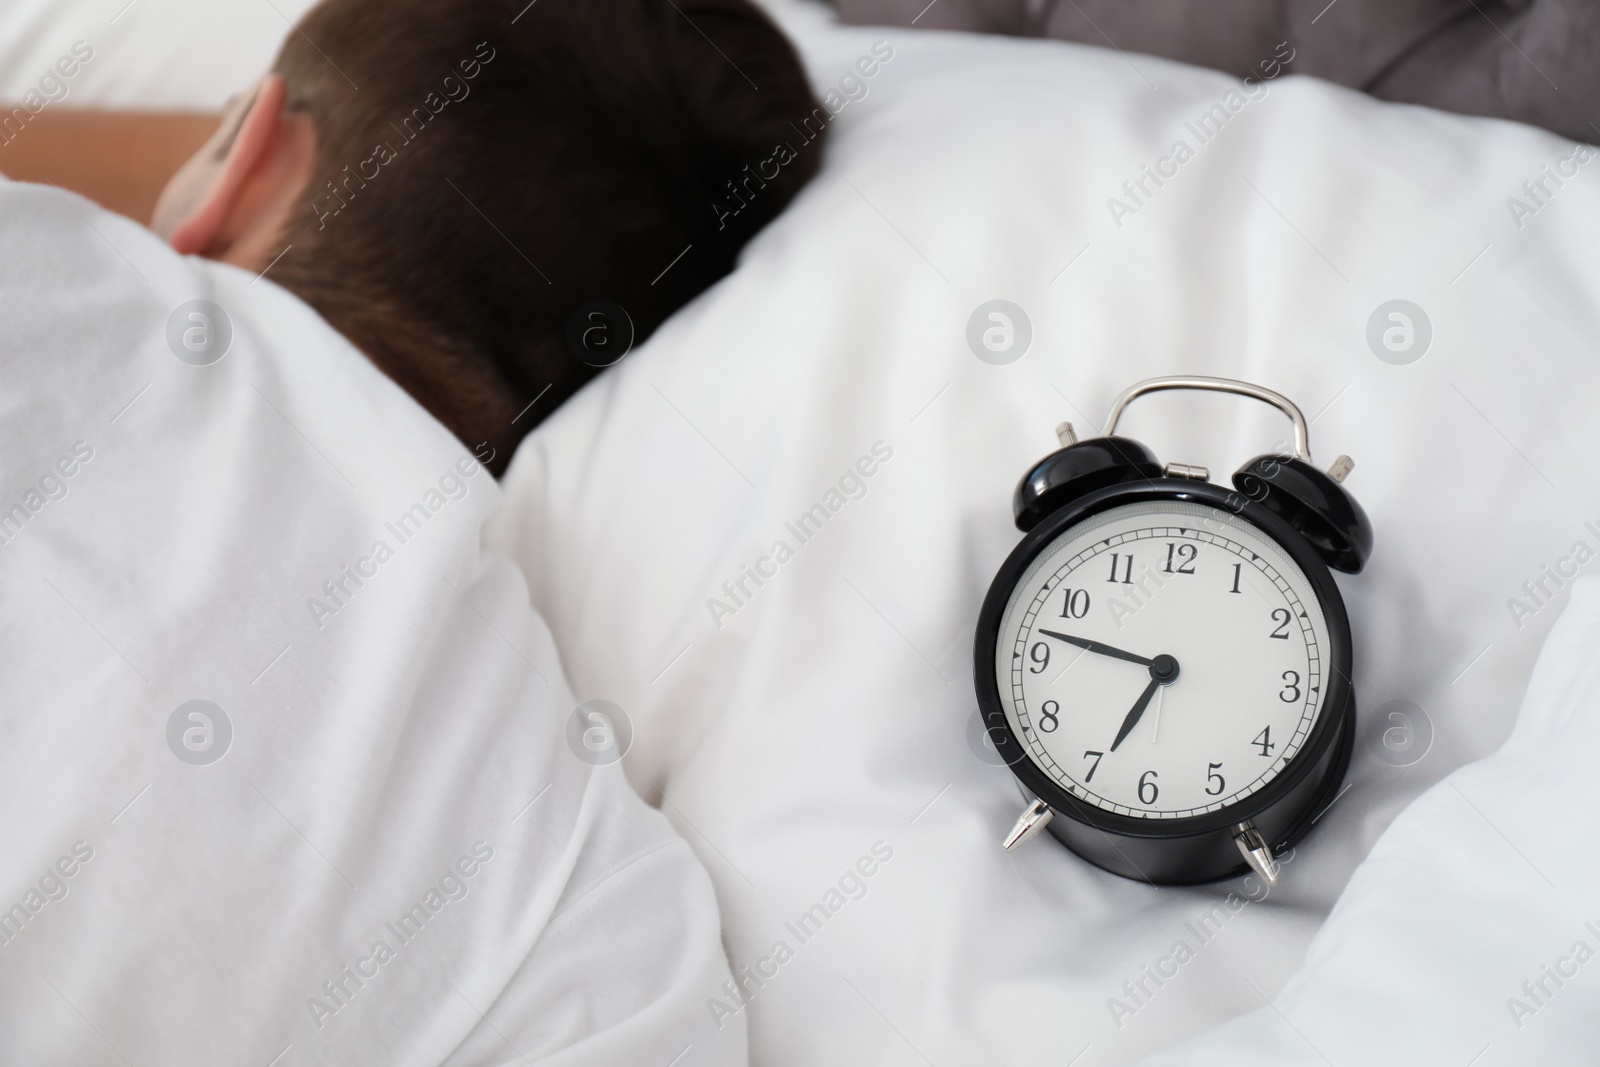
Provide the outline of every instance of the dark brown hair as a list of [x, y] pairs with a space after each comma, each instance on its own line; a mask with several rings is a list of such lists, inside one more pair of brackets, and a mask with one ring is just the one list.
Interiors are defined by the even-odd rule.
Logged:
[[780, 211], [818, 168], [821, 147], [796, 128], [817, 107], [791, 44], [749, 0], [326, 0], [288, 38], [274, 66], [289, 85], [289, 108], [310, 112], [318, 135], [307, 210], [292, 217], [283, 239], [292, 246], [270, 276], [308, 302], [461, 439], [500, 472], [519, 438], [596, 372], [565, 339], [575, 309], [601, 299], [624, 307], [641, 341], [680, 306], [732, 269], [739, 247]]

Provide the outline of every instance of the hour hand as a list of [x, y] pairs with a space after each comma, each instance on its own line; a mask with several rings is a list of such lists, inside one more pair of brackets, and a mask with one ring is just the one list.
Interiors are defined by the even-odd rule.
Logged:
[[1142, 693], [1133, 707], [1125, 718], [1109, 750], [1114, 752], [1137, 725], [1145, 711], [1161, 684], [1157, 679], [1153, 678]]
[[1153, 660], [1092, 640], [1073, 636], [1041, 628], [1038, 632], [1044, 636], [1066, 642], [1091, 652], [1149, 667], [1153, 664]]

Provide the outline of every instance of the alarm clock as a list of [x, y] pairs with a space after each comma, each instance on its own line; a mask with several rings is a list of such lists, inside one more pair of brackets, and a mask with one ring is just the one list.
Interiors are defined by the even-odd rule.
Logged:
[[[1311, 464], [1306, 418], [1288, 398], [1262, 386], [1217, 377], [1163, 377], [1136, 383], [1114, 401], [1102, 436], [1079, 441], [1067, 422], [1056, 429], [1063, 447], [1029, 469], [1014, 492], [1013, 517], [1025, 536], [1000, 568], [983, 603], [974, 644], [978, 704], [991, 740], [1020, 783], [1028, 803], [1002, 845], [1011, 851], [1045, 828], [1077, 855], [1110, 872], [1156, 884], [1200, 884], [1253, 869], [1270, 886], [1279, 880], [1275, 856], [1300, 838], [1336, 796], [1350, 759], [1356, 724], [1348, 614], [1329, 569], [1358, 574], [1373, 549], [1371, 522], [1342, 484], [1354, 464], [1342, 454], [1325, 473]], [[1160, 462], [1146, 445], [1114, 433], [1126, 406], [1142, 395], [1165, 390], [1206, 390], [1246, 396], [1274, 405], [1293, 422], [1294, 455], [1260, 455], [1235, 472], [1230, 489], [1212, 482], [1206, 467]]]

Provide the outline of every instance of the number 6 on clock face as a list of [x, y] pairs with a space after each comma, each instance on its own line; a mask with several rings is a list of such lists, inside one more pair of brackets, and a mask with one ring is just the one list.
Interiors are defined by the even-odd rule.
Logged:
[[1194, 501], [1160, 500], [1115, 506], [1071, 527], [1036, 556], [1016, 583], [999, 624], [993, 669], [1007, 723], [1028, 757], [1064, 792], [1107, 813], [1147, 820], [1179, 820], [1221, 811], [1264, 789], [1301, 752], [1321, 713], [1330, 644], [1328, 623], [1310, 580], [1285, 549], [1254, 525], [1221, 508]]

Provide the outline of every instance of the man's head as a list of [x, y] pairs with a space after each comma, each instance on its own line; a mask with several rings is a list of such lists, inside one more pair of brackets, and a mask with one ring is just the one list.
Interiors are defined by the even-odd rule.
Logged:
[[[231, 105], [215, 138], [173, 178], [151, 224], [182, 253], [206, 255], [260, 271], [306, 300], [472, 448], [488, 442], [501, 468], [519, 437], [596, 372], [566, 341], [573, 313], [591, 300], [623, 307], [639, 339], [731, 268], [741, 245], [783, 208], [821, 163], [815, 104], [793, 48], [747, 0], [326, 0], [288, 38], [270, 75]], [[602, 334], [622, 324], [601, 317]]]

